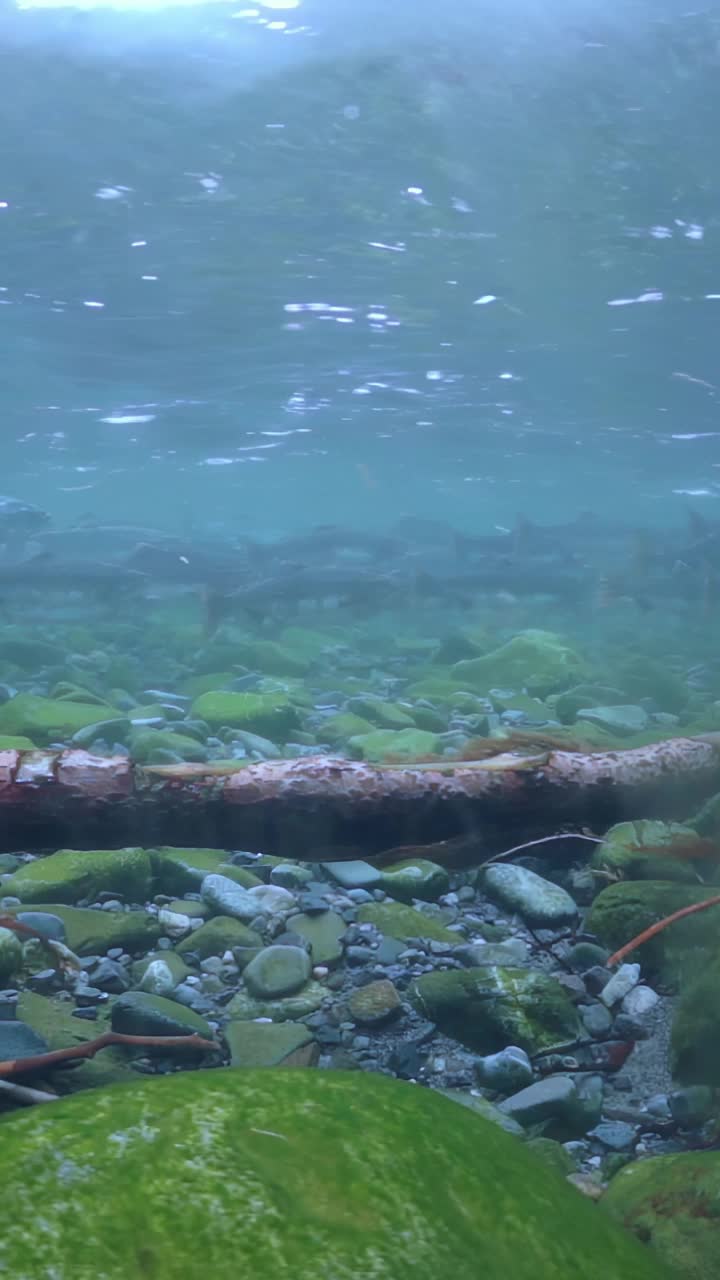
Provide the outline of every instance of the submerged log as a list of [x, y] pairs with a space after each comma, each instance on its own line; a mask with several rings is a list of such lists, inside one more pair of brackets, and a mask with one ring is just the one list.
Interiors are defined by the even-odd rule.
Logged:
[[477, 840], [478, 861], [502, 839], [545, 834], [562, 826], [587, 825], [602, 830], [616, 821], [643, 816], [685, 818], [698, 803], [720, 788], [720, 734], [696, 738], [677, 738], [629, 750], [586, 754], [556, 751], [528, 757], [504, 756], [478, 762], [398, 766], [377, 766], [323, 756], [287, 761], [269, 761], [246, 766], [181, 765], [140, 768], [123, 757], [99, 758], [82, 751], [0, 751], [0, 850], [169, 844], [251, 850], [313, 860], [372, 855], [386, 848], [460, 838]]

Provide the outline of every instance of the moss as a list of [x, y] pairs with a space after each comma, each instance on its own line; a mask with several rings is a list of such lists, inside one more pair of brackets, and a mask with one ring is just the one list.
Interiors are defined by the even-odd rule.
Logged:
[[[95, 1038], [109, 1030], [110, 1009], [108, 1005], [100, 1007], [96, 1021], [89, 1022], [73, 1017], [73, 1004], [26, 991], [20, 994], [17, 1006], [17, 1018], [27, 1024], [45, 1040], [50, 1051], [68, 1048]], [[50, 1087], [62, 1095], [122, 1082], [137, 1081], [137, 1074], [131, 1064], [135, 1054], [121, 1047], [111, 1046], [96, 1057], [81, 1062], [71, 1070], [54, 1071]]]
[[260, 884], [261, 880], [247, 869], [227, 863], [228, 854], [226, 850], [186, 848], [162, 846], [149, 851], [154, 874], [156, 891], [166, 894], [181, 895], [199, 890], [205, 875], [217, 873], [222, 874], [247, 888]]
[[253, 640], [239, 645], [236, 660], [244, 665], [269, 675], [280, 675], [301, 676], [305, 674], [311, 665], [311, 660], [302, 653], [271, 640]]
[[530, 693], [545, 694], [557, 688], [566, 686], [583, 675], [584, 665], [582, 659], [555, 634], [538, 630], [529, 630], [514, 637], [499, 648], [483, 656], [457, 662], [452, 668], [453, 675], [473, 691], [484, 692], [493, 687], [523, 687]]
[[149, 762], [157, 750], [171, 752], [182, 760], [189, 762], [205, 762], [209, 758], [205, 746], [190, 736], [172, 731], [149, 728], [139, 728], [132, 731], [129, 740], [129, 748], [132, 759], [140, 764]]
[[196, 954], [202, 959], [212, 956], [222, 956], [224, 952], [234, 947], [249, 948], [260, 948], [262, 944], [261, 936], [236, 919], [229, 917], [217, 916], [203, 924], [200, 928], [177, 944], [176, 950], [179, 955]]
[[282, 692], [256, 694], [211, 691], [203, 694], [194, 701], [192, 709], [193, 714], [205, 720], [213, 727], [226, 726], [240, 728], [266, 736], [275, 741], [282, 739], [299, 724], [299, 713], [287, 694]]
[[457, 945], [461, 940], [458, 935], [447, 929], [438, 917], [416, 910], [409, 906], [396, 903], [368, 903], [361, 906], [358, 911], [358, 920], [362, 923], [371, 923], [382, 933], [401, 941], [406, 941], [412, 938], [423, 938]]
[[[697, 885], [698, 870], [715, 870], [714, 863], [708, 862], [702, 840], [692, 828], [681, 824], [650, 820], [618, 823], [608, 830], [601, 845], [594, 852], [590, 864], [595, 869], [619, 872], [625, 879], [640, 880], [669, 880]], [[697, 858], [690, 858], [694, 845], [697, 847]], [[678, 856], [672, 856], [675, 849]]]
[[681, 1084], [706, 1084], [720, 1089], [720, 953], [715, 955], [703, 965], [702, 969], [683, 989], [674, 1011], [671, 1038], [671, 1061], [674, 1078]]
[[34, 749], [35, 745], [28, 737], [20, 735], [0, 734], [0, 751], [9, 750], [27, 750]]
[[600, 1203], [607, 1213], [649, 1245], [658, 1261], [669, 1264], [683, 1280], [716, 1280], [720, 1245], [720, 1152], [714, 1151], [661, 1156], [628, 1165], [615, 1176]]
[[320, 735], [321, 739], [333, 745], [346, 742], [353, 737], [366, 735], [372, 732], [373, 728], [372, 724], [359, 715], [349, 712], [343, 712], [323, 720], [320, 726]]
[[434, 902], [449, 890], [449, 877], [446, 869], [426, 859], [407, 859], [382, 868], [379, 887], [391, 897], [404, 902], [409, 903], [416, 899]]
[[[715, 896], [717, 889], [712, 886], [693, 886], [661, 881], [630, 882], [624, 881], [609, 886], [600, 893], [593, 903], [586, 921], [587, 930], [596, 935], [602, 944], [615, 951], [651, 925], [682, 908]], [[629, 959], [639, 961], [648, 975], [656, 975], [676, 987], [702, 963], [702, 953], [706, 948], [715, 949], [719, 924], [718, 909], [712, 908], [707, 911], [681, 919], [636, 950]]]
[[412, 982], [409, 995], [418, 1010], [438, 1025], [442, 1031], [481, 1053], [490, 1053], [514, 1044], [532, 1053], [574, 1041], [583, 1031], [575, 1008], [562, 987], [553, 979], [529, 970], [483, 966], [475, 968], [425, 973]]
[[151, 894], [151, 864], [148, 854], [141, 848], [123, 848], [114, 850], [61, 850], [51, 855], [26, 863], [5, 882], [3, 890], [6, 895], [18, 897], [24, 903], [34, 903], [44, 900], [72, 904], [81, 899], [94, 899], [102, 892], [111, 892], [123, 897], [130, 902], [145, 902]]
[[484, 1280], [561, 1280], [579, 1274], [585, 1280], [661, 1280], [662, 1265], [503, 1131], [435, 1093], [374, 1075], [300, 1070], [230, 1070], [182, 1073], [77, 1097], [4, 1120], [0, 1167], [4, 1195], [0, 1212], [0, 1258], [7, 1273], [39, 1280], [52, 1273], [59, 1280], [122, 1280], [143, 1276], [157, 1280], [236, 1280], [240, 1270], [258, 1277], [347, 1280], [366, 1273], [376, 1280], [452, 1280], [477, 1274], [479, 1257]]
[[76, 731], [88, 725], [111, 718], [114, 712], [107, 704], [87, 704], [71, 701], [56, 700], [22, 693], [0, 706], [0, 733], [25, 736], [41, 744], [70, 737]]
[[[161, 931], [156, 918], [142, 910], [130, 911], [106, 911], [98, 909], [78, 908], [59, 903], [34, 903], [32, 909], [57, 915], [65, 926], [67, 946], [79, 956], [103, 954], [117, 946], [132, 954], [152, 949], [160, 936]], [[21, 905], [8, 909], [12, 914], [24, 909]]]
[[439, 744], [437, 736], [416, 728], [399, 730], [376, 729], [370, 733], [351, 738], [348, 745], [353, 758], [375, 761], [391, 758], [400, 758], [409, 760], [418, 759], [438, 753]]

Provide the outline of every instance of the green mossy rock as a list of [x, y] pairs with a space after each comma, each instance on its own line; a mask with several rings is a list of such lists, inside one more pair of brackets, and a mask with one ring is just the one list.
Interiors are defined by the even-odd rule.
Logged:
[[[94, 1022], [84, 1021], [73, 1016], [73, 1003], [50, 998], [25, 990], [20, 995], [17, 1006], [17, 1018], [28, 1025], [45, 1040], [50, 1051], [68, 1048], [95, 1038], [110, 1029], [110, 1008], [102, 1005]], [[137, 1073], [131, 1065], [138, 1052], [115, 1046], [110, 1046], [92, 1059], [84, 1060], [72, 1069], [53, 1072], [52, 1089], [63, 1095], [123, 1082], [137, 1081]]]
[[13, 931], [6, 928], [0, 928], [0, 981], [4, 983], [14, 974], [18, 973], [23, 965], [23, 949], [19, 936]]
[[237, 678], [237, 673], [231, 670], [223, 670], [190, 677], [180, 684], [179, 690], [182, 694], [195, 699], [208, 692], [222, 691]]
[[[7, 1274], [34, 1280], [132, 1280], [143, 1275], [158, 1280], [237, 1280], [239, 1274], [297, 1280], [349, 1280], [365, 1274], [376, 1280], [450, 1280], [482, 1274], [483, 1280], [568, 1280], [663, 1280], [662, 1264], [509, 1135], [437, 1094], [375, 1075], [292, 1070], [240, 1071], [232, 1069], [181, 1073], [72, 1098], [4, 1120], [0, 1172], [4, 1194], [0, 1214], [0, 1259]], [[42, 1230], [30, 1228], [42, 1206]]]
[[312, 661], [300, 652], [271, 640], [254, 640], [238, 646], [237, 661], [248, 667], [269, 675], [303, 676], [308, 670]]
[[310, 944], [313, 965], [333, 967], [340, 962], [343, 952], [341, 939], [348, 927], [343, 917], [336, 912], [330, 910], [313, 914], [299, 913], [288, 918], [287, 927], [289, 931], [297, 934]]
[[247, 888], [263, 883], [248, 869], [227, 863], [228, 854], [226, 850], [186, 848], [163, 846], [148, 851], [152, 863], [156, 890], [165, 894], [182, 895], [189, 892], [198, 892], [206, 875], [216, 873], [224, 875]]
[[106, 704], [87, 704], [71, 701], [55, 700], [24, 693], [16, 696], [0, 706], [0, 733], [25, 736], [43, 745], [51, 741], [64, 740], [70, 737], [78, 730], [88, 725], [107, 720], [116, 713]]
[[31, 750], [35, 748], [35, 744], [27, 737], [20, 735], [0, 734], [0, 751], [11, 750]]
[[462, 970], [452, 970], [427, 973], [414, 980], [409, 989], [410, 998], [421, 1013], [439, 1026], [442, 1031], [481, 1053], [491, 1053], [514, 1044], [532, 1054], [574, 1041], [582, 1034], [582, 1026], [575, 1008], [557, 980], [531, 970], [483, 966]]
[[208, 921], [186, 938], [177, 944], [176, 951], [182, 956], [189, 953], [197, 954], [202, 960], [211, 956], [222, 956], [224, 952], [234, 947], [249, 948], [259, 948], [263, 945], [260, 935], [233, 917], [218, 916]]
[[422, 938], [457, 945], [462, 941], [461, 937], [447, 929], [438, 918], [399, 903], [368, 903], [360, 906], [357, 917], [360, 922], [373, 924], [380, 932], [403, 942], [413, 938]]
[[466, 1092], [459, 1089], [441, 1089], [437, 1091], [443, 1096], [458, 1104], [462, 1105], [516, 1137], [525, 1138], [525, 1131], [520, 1124], [511, 1117], [506, 1115], [496, 1106], [479, 1093]]
[[313, 662], [320, 658], [325, 650], [344, 643], [348, 643], [349, 637], [345, 631], [339, 628], [330, 634], [299, 626], [288, 626], [283, 629], [278, 638], [283, 649], [302, 655], [306, 659]]
[[413, 716], [405, 709], [394, 703], [385, 701], [380, 698], [364, 697], [358, 697], [351, 699], [350, 710], [366, 720], [373, 726], [383, 729], [400, 730], [407, 728], [415, 728], [415, 722]]
[[445, 672], [431, 673], [412, 683], [407, 690], [408, 694], [414, 698], [426, 699], [440, 703], [450, 703], [455, 696], [464, 694], [471, 697], [469, 682], [460, 675], [456, 674], [453, 669], [449, 669]]
[[[720, 1088], [720, 949], [716, 949], [715, 954], [704, 963], [700, 971], [682, 989], [674, 1011], [671, 1036], [671, 1065], [674, 1079], [681, 1084], [702, 1084]], [[716, 929], [719, 924], [715, 916]]]
[[208, 752], [204, 745], [191, 737], [174, 731], [149, 728], [138, 728], [129, 735], [128, 745], [132, 759], [141, 764], [150, 762], [157, 751], [171, 752], [185, 762], [207, 762]]
[[529, 630], [514, 637], [499, 648], [481, 657], [461, 661], [453, 665], [452, 671], [456, 679], [472, 690], [483, 693], [492, 688], [525, 688], [529, 693], [544, 694], [566, 686], [583, 675], [584, 661], [554, 633], [537, 630]]
[[[594, 901], [586, 920], [586, 930], [594, 934], [612, 953], [650, 926], [681, 908], [703, 901], [717, 892], [714, 886], [693, 886], [663, 881], [624, 881], [605, 887]], [[629, 962], [641, 962], [646, 976], [655, 975], [676, 988], [702, 964], [705, 949], [716, 950], [719, 924], [718, 909], [712, 909], [681, 919], [633, 952], [629, 958]]]
[[231, 1055], [231, 1066], [246, 1068], [289, 1066], [314, 1066], [319, 1054], [319, 1049], [313, 1038], [312, 1031], [304, 1025], [288, 1022], [279, 1024], [236, 1021], [228, 1024], [223, 1033]]
[[556, 696], [554, 700], [554, 706], [555, 718], [559, 719], [564, 725], [571, 725], [576, 719], [579, 711], [587, 707], [608, 706], [620, 705], [628, 701], [627, 695], [617, 688], [593, 684], [580, 684]]
[[359, 715], [349, 712], [344, 712], [329, 717], [320, 724], [319, 735], [321, 739], [333, 745], [343, 743], [354, 737], [364, 736], [373, 732], [373, 725]]
[[178, 1036], [196, 1034], [207, 1039], [213, 1039], [213, 1032], [208, 1023], [193, 1010], [164, 997], [144, 991], [129, 991], [114, 1000], [111, 1011], [111, 1030], [124, 1034], [140, 1035]]
[[399, 730], [377, 729], [370, 733], [351, 738], [348, 745], [352, 758], [372, 761], [380, 761], [391, 758], [411, 761], [439, 753], [439, 743], [436, 735], [416, 728]]
[[192, 707], [193, 714], [205, 720], [213, 727], [228, 726], [246, 730], [266, 736], [273, 741], [283, 740], [300, 723], [298, 711], [285, 692], [263, 693], [241, 693], [210, 691], [197, 698]]
[[720, 1151], [707, 1151], [661, 1156], [632, 1163], [621, 1170], [613, 1179], [601, 1202], [602, 1208], [619, 1223], [639, 1237], [653, 1252], [660, 1267], [660, 1259], [671, 1266], [674, 1274], [686, 1280], [716, 1280], [720, 1255]]
[[635, 702], [643, 698], [651, 698], [656, 702], [659, 709], [665, 712], [676, 713], [681, 712], [687, 704], [689, 696], [689, 688], [685, 680], [671, 670], [666, 663], [654, 660], [643, 654], [626, 659], [616, 669], [617, 682], [631, 700]]
[[[132, 964], [130, 972], [135, 985], [140, 986], [150, 965], [156, 962], [161, 962], [167, 969], [173, 983], [173, 987], [179, 985], [193, 972], [177, 952], [171, 949], [152, 951], [146, 956]], [[155, 994], [164, 994], [161, 990]]]
[[[680, 824], [651, 820], [618, 823], [608, 830], [601, 845], [595, 849], [590, 863], [594, 869], [620, 873], [625, 880], [666, 880], [697, 885], [699, 870], [707, 880], [709, 871], [714, 871], [717, 864], [709, 861], [705, 855], [704, 841], [691, 827]], [[691, 859], [693, 845], [697, 845], [697, 859]], [[673, 857], [673, 849], [677, 849], [680, 856]]]
[[96, 899], [100, 892], [110, 892], [125, 898], [129, 902], [144, 902], [149, 898], [151, 890], [151, 865], [149, 855], [141, 848], [123, 848], [114, 850], [99, 850], [85, 851], [65, 849], [25, 864], [4, 883], [3, 892], [9, 896], [16, 896], [24, 903], [33, 903], [46, 900], [71, 904], [81, 899]]
[[[67, 946], [79, 956], [102, 955], [116, 946], [132, 954], [151, 950], [162, 933], [156, 918], [142, 910], [126, 911], [106, 911], [98, 909], [78, 908], [58, 903], [34, 903], [32, 909], [57, 915], [65, 926]], [[21, 906], [8, 909], [14, 914], [25, 909]]]
[[259, 1018], [271, 1018], [274, 1022], [297, 1021], [318, 1010], [329, 993], [321, 983], [311, 980], [298, 993], [275, 999], [257, 999], [244, 990], [236, 994], [226, 1007], [228, 1016], [233, 1020], [250, 1021]]
[[391, 897], [402, 902], [409, 903], [416, 899], [432, 902], [436, 901], [449, 890], [449, 876], [445, 869], [432, 861], [421, 859], [408, 859], [382, 868], [379, 887]]

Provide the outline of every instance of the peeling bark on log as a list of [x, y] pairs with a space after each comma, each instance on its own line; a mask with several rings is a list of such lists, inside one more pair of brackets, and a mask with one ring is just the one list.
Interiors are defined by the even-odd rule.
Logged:
[[479, 858], [510, 837], [545, 834], [561, 826], [588, 825], [601, 830], [617, 820], [641, 817], [685, 818], [705, 797], [720, 789], [720, 734], [697, 738], [678, 738], [630, 750], [588, 754], [553, 751], [536, 757], [504, 756], [476, 763], [380, 767], [328, 757], [263, 762], [230, 772], [226, 766], [186, 765], [140, 768], [124, 758], [100, 758], [81, 751], [0, 752], [0, 850], [170, 844], [256, 850], [304, 859], [369, 856], [388, 847], [472, 836], [477, 838]]

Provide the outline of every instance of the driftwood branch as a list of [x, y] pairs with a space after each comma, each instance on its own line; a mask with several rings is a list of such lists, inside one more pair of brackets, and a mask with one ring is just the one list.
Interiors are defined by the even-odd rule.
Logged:
[[216, 1052], [220, 1046], [195, 1034], [184, 1036], [138, 1036], [109, 1031], [92, 1040], [80, 1043], [75, 1046], [19, 1059], [0, 1061], [0, 1077], [9, 1077], [40, 1071], [60, 1065], [66, 1062], [91, 1058], [103, 1048], [114, 1045], [122, 1045], [132, 1047], [153, 1047], [165, 1049], [191, 1049], [206, 1052]]
[[393, 845], [446, 840], [478, 832], [490, 853], [494, 843], [549, 833], [566, 824], [601, 829], [629, 815], [681, 817], [720, 787], [720, 735], [678, 738], [630, 750], [589, 753], [553, 751], [529, 757], [507, 755], [476, 762], [382, 767], [323, 756], [287, 761], [267, 761], [243, 767], [188, 765], [141, 768], [124, 758], [99, 758], [82, 751], [0, 751], [0, 849], [172, 844], [256, 850], [309, 859], [369, 856]]

